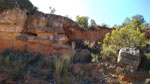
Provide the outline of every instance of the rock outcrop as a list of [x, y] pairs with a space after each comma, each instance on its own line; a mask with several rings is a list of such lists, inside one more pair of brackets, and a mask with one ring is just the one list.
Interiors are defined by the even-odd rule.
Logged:
[[112, 31], [114, 29], [103, 28], [105, 29], [93, 30], [81, 30], [80, 28], [76, 28], [70, 25], [64, 25], [64, 27], [67, 37], [68, 35], [69, 40], [72, 40], [70, 41], [75, 40], [88, 40], [94, 42], [99, 42], [97, 41], [103, 42], [104, 37], [105, 39], [105, 34], [106, 34]]
[[[70, 41], [75, 40], [88, 40], [96, 42], [101, 41], [99, 42], [103, 42], [103, 38], [104, 39], [106, 34], [113, 31], [114, 30], [116, 29], [114, 28], [103, 28], [95, 30], [83, 30], [79, 28], [75, 27], [71, 25], [64, 25], [64, 27], [67, 37], [68, 35], [69, 40], [72, 40]], [[149, 39], [150, 37], [150, 30], [143, 30], [140, 32], [145, 33], [145, 38]]]
[[[19, 51], [27, 50], [28, 52], [35, 53], [40, 53], [46, 55], [47, 55], [58, 52], [63, 54], [65, 53], [69, 53], [72, 51], [71, 46], [68, 45], [68, 41], [81, 40], [88, 40], [96, 42], [100, 41], [102, 42], [104, 38], [106, 33], [110, 32], [114, 29], [101, 28], [103, 29], [95, 30], [87, 30], [85, 31], [81, 29], [77, 26], [75, 22], [65, 17], [60, 16], [58, 15], [50, 14], [46, 14], [39, 12], [34, 12], [33, 14], [29, 14], [26, 9], [25, 9], [13, 8], [15, 9], [10, 9], [0, 12], [0, 51], [1, 51], [8, 48], [9, 49]], [[150, 38], [150, 33], [147, 31], [143, 31], [141, 32], [145, 32], [147, 37], [149, 36]]]
[[140, 50], [136, 48], [122, 48], [121, 50], [120, 48], [118, 59], [118, 64], [124, 67], [128, 67], [128, 65], [130, 69], [137, 70], [141, 62]]
[[0, 14], [0, 42], [1, 46], [0, 47], [0, 51], [1, 51], [8, 48], [9, 49], [19, 51], [27, 50], [28, 52], [35, 53], [40, 53], [46, 55], [47, 55], [58, 52], [63, 54], [65, 53], [69, 53], [72, 51], [71, 46], [70, 47], [67, 43], [68, 41], [79, 40], [85, 40], [98, 41], [102, 41], [105, 36], [105, 34], [112, 31], [112, 29], [93, 30], [89, 30], [85, 31], [81, 30], [73, 21], [65, 17], [60, 16], [58, 15], [50, 14], [46, 14], [39, 12], [35, 12], [32, 14], [28, 14], [26, 9], [13, 8], [15, 9], [10, 9], [2, 11]]
[[69, 40], [65, 33], [64, 29], [63, 28], [63, 24], [65, 24], [75, 26], [76, 24], [71, 20], [67, 18], [61, 16], [50, 14], [44, 14], [40, 12], [36, 12], [33, 14], [27, 14], [27, 10], [24, 9], [24, 10], [17, 8], [13, 9], [4, 10], [4, 11], [0, 13], [0, 50], [3, 50], [7, 48], [10, 49], [20, 51], [27, 50], [28, 52], [35, 53], [40, 53], [46, 55], [47, 55], [58, 52], [62, 53], [71, 52], [71, 50], [70, 46], [67, 45], [68, 40]]
[[81, 63], [86, 63], [91, 62], [91, 60], [90, 51], [87, 49], [83, 49], [79, 52], [75, 54], [77, 55], [75, 55], [73, 60], [76, 64], [76, 62]]

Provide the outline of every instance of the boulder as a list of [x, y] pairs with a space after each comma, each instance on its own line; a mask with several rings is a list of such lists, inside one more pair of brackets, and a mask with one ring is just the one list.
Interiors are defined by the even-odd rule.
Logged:
[[90, 51], [87, 49], [82, 49], [81, 51], [74, 56], [74, 62], [78, 62], [83, 63], [91, 62], [91, 60]]
[[146, 79], [145, 82], [145, 84], [150, 84], [150, 79]]
[[123, 67], [126, 67], [127, 69], [127, 67], [133, 70], [137, 70], [141, 62], [140, 50], [136, 48], [123, 48], [121, 49], [120, 49], [118, 58], [117, 62], [119, 63], [117, 64]]

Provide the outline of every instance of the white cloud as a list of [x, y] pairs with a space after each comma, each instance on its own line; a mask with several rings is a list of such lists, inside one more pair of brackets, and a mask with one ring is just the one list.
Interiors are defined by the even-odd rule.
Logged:
[[38, 7], [40, 11], [42, 11], [46, 13], [49, 13], [50, 11], [49, 7], [51, 6], [52, 7], [56, 9], [56, 14], [61, 15], [69, 15], [70, 18], [71, 16], [74, 20], [77, 15], [79, 15], [83, 16], [81, 15], [88, 16], [87, 8], [85, 7], [83, 2], [80, 0], [30, 0], [34, 5]]

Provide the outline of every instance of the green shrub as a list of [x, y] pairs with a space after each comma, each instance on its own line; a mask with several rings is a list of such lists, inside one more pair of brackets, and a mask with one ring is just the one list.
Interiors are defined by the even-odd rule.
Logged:
[[100, 57], [100, 53], [99, 53], [101, 50], [101, 43], [99, 42], [93, 42], [86, 40], [84, 42], [85, 47], [86, 45], [89, 50], [90, 50], [92, 59], [91, 62], [96, 62], [97, 63], [99, 61]]
[[103, 46], [103, 50], [101, 52], [101, 58], [104, 59], [115, 61], [117, 58], [117, 53], [113, 48], [112, 46], [107, 46], [109, 47]]
[[150, 67], [150, 40], [146, 40], [146, 46], [141, 50], [143, 51], [142, 54], [143, 55], [142, 58], [141, 66], [140, 67], [146, 71], [149, 72], [150, 68], [149, 65]]
[[25, 8], [29, 10], [29, 12], [36, 10], [37, 8], [33, 6], [33, 4], [28, 0], [0, 0], [0, 11], [2, 11], [6, 9], [9, 9], [17, 7], [24, 9]]
[[40, 55], [33, 55], [29, 53], [25, 52], [19, 52], [11, 51], [7, 49], [5, 51], [1, 52], [0, 53], [0, 67], [3, 66], [9, 68], [11, 71], [11, 75], [13, 80], [16, 81], [19, 79], [23, 79], [24, 75], [28, 73], [27, 72], [31, 71], [30, 72], [38, 73], [38, 70], [40, 70], [44, 63], [43, 57]]
[[76, 21], [75, 22], [82, 28], [86, 28], [84, 29], [88, 28], [88, 19], [90, 19], [86, 16], [78, 16], [80, 15], [76, 16]]
[[55, 64], [55, 72], [54, 73], [56, 81], [57, 84], [63, 83], [64, 84], [72, 84], [73, 73], [72, 70], [72, 57], [70, 56], [63, 56], [61, 57], [56, 57], [54, 58]]
[[77, 41], [73, 41], [71, 45], [76, 52], [76, 54], [82, 50], [83, 49], [88, 49], [91, 53], [91, 55], [90, 55], [92, 59], [91, 58], [91, 62], [98, 62], [100, 58], [100, 52], [102, 48], [101, 42], [96, 42], [88, 40], [83, 40], [85, 41], [79, 40], [75, 40]]
[[145, 34], [140, 32], [140, 30], [133, 28], [130, 27], [132, 26], [126, 26], [120, 29], [113, 30], [112, 33], [110, 33], [106, 34], [104, 39], [103, 42], [103, 49], [101, 53], [103, 58], [111, 58], [116, 57], [117, 53], [117, 52], [120, 48], [127, 47], [144, 47], [146, 45], [145, 40]]
[[101, 43], [102, 42], [96, 42], [88, 40], [83, 40], [85, 41], [79, 40], [75, 40], [77, 41], [73, 41], [71, 45], [72, 47], [76, 52], [76, 54], [82, 50], [83, 49], [88, 49], [91, 53], [91, 55], [90, 55], [92, 58], [92, 60], [90, 61], [94, 62], [98, 62], [98, 61], [100, 57], [100, 52], [102, 48]]
[[100, 54], [95, 54], [91, 53], [91, 56], [92, 58], [91, 62], [98, 63], [99, 62]]
[[51, 60], [50, 62], [50, 66], [54, 71], [55, 69], [55, 60]]

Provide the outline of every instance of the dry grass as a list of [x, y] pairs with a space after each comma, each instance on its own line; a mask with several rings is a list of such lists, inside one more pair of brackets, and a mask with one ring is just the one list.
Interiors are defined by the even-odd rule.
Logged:
[[56, 81], [57, 84], [63, 83], [64, 84], [72, 84], [73, 75], [72, 68], [72, 64], [73, 66], [72, 61], [72, 56], [66, 55], [68, 56], [56, 57], [54, 58], [55, 64], [55, 72], [54, 73]]

